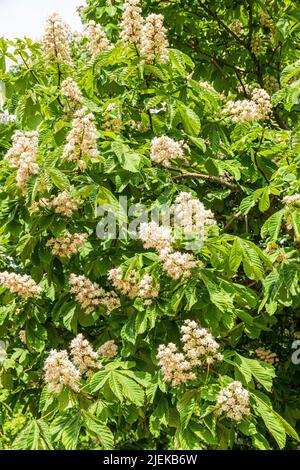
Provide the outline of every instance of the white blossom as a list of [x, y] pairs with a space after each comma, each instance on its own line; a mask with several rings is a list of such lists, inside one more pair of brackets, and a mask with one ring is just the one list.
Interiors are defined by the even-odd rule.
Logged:
[[240, 421], [246, 417], [250, 414], [249, 399], [249, 394], [247, 390], [243, 388], [242, 384], [238, 381], [234, 381], [225, 388], [221, 390], [218, 396], [217, 401], [217, 407], [218, 405], [217, 414], [224, 413], [227, 417], [235, 421]]
[[71, 33], [69, 27], [62, 20], [58, 13], [54, 13], [47, 17], [46, 23], [45, 30], [42, 40], [44, 54], [47, 59], [52, 62], [71, 64], [71, 59], [69, 44]]
[[8, 289], [13, 293], [25, 299], [38, 295], [43, 291], [35, 282], [30, 276], [17, 274], [13, 272], [10, 273], [6, 271], [0, 273], [0, 282], [4, 287]]
[[99, 152], [97, 148], [97, 130], [94, 122], [94, 118], [93, 114], [88, 112], [87, 108], [84, 107], [75, 112], [74, 119], [72, 123], [72, 128], [68, 135], [66, 144], [63, 151], [63, 158], [77, 162], [78, 166], [81, 168], [85, 168], [86, 164], [84, 157], [93, 158], [99, 156]]
[[141, 54], [146, 57], [148, 61], [155, 61], [159, 63], [163, 63], [167, 62], [169, 57], [168, 48], [168, 41], [166, 37], [166, 29], [163, 25], [164, 17], [160, 14], [150, 14], [145, 20], [142, 28], [141, 43]]
[[66, 350], [59, 351], [52, 349], [49, 354], [45, 362], [44, 369], [45, 376], [44, 377], [45, 381], [48, 385], [50, 390], [56, 393], [60, 393], [64, 386], [69, 388], [75, 391], [75, 392], [79, 392], [79, 386], [80, 372], [68, 358], [68, 354]]
[[88, 51], [92, 57], [96, 57], [99, 54], [110, 49], [112, 47], [107, 37], [105, 32], [100, 24], [95, 24], [97, 23], [91, 19], [88, 23], [85, 29], [84, 36], [88, 39], [85, 46]]
[[115, 292], [111, 291], [107, 292], [96, 283], [92, 283], [89, 279], [82, 275], [79, 276], [72, 273], [69, 280], [71, 289], [70, 290], [74, 296], [76, 301], [80, 304], [81, 308], [88, 314], [94, 312], [100, 304], [105, 307], [108, 313], [112, 312], [111, 311], [120, 307], [120, 301], [118, 297]]

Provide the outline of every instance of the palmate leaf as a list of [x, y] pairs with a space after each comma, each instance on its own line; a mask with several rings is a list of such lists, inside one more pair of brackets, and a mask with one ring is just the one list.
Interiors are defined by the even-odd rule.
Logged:
[[183, 429], [185, 429], [188, 425], [193, 414], [196, 409], [197, 403], [197, 397], [199, 397], [199, 393], [198, 390], [192, 390], [185, 392], [183, 396], [181, 398], [177, 403], [177, 409], [180, 415], [180, 419]]
[[260, 416], [264, 422], [269, 432], [273, 436], [279, 447], [281, 450], [285, 446], [286, 440], [286, 433], [285, 428], [282, 423], [278, 418], [271, 407], [259, 396], [258, 392], [252, 393], [251, 394], [254, 401], [253, 409], [255, 410], [256, 414]]
[[62, 412], [51, 424], [51, 434], [55, 442], [62, 440], [61, 441], [66, 450], [76, 450], [80, 429], [82, 425], [81, 415], [79, 410], [72, 408]]
[[13, 444], [12, 448], [15, 450], [47, 450], [45, 449], [53, 450], [53, 446], [51, 437], [49, 429], [47, 423], [41, 419], [39, 420], [34, 420], [29, 423], [18, 435]]
[[106, 450], [114, 448], [114, 439], [113, 435], [108, 426], [107, 426], [99, 419], [94, 416], [90, 413], [86, 411], [82, 411], [83, 423], [84, 426], [91, 435], [96, 437], [100, 444], [102, 448]]
[[268, 218], [263, 225], [261, 229], [261, 236], [265, 238], [268, 234], [270, 236], [271, 240], [277, 240], [279, 235], [283, 217], [284, 215], [285, 209], [280, 209], [282, 210], [278, 211]]
[[127, 400], [138, 406], [142, 406], [145, 399], [145, 393], [141, 384], [145, 384], [144, 380], [138, 376], [135, 376], [134, 371], [122, 370], [101, 370], [92, 376], [89, 382], [89, 389], [91, 392], [95, 392], [101, 389], [107, 382], [110, 388], [110, 389], [117, 399], [122, 402]]
[[273, 383], [273, 378], [276, 376], [274, 367], [264, 362], [244, 357], [236, 353], [235, 358], [235, 363], [238, 365], [239, 369], [247, 379], [247, 382], [253, 376], [267, 391], [271, 391]]
[[66, 175], [56, 168], [52, 167], [48, 167], [48, 168], [44, 170], [46, 175], [49, 177], [54, 185], [55, 186], [62, 191], [67, 189], [70, 187], [70, 183], [68, 178]]

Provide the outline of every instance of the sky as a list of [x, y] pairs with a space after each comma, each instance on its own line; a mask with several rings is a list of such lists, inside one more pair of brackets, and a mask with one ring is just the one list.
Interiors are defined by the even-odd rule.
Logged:
[[86, 3], [81, 0], [0, 0], [0, 37], [11, 38], [28, 36], [33, 39], [39, 38], [43, 32], [45, 20], [48, 15], [53, 12], [58, 12], [65, 22], [74, 30], [79, 30], [81, 23], [75, 7]]

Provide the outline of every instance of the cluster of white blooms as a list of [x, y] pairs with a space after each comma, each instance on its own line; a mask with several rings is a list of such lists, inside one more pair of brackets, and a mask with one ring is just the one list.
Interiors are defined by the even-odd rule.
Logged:
[[258, 113], [258, 118], [256, 119], [264, 119], [269, 116], [269, 115], [271, 111], [271, 103], [270, 96], [266, 90], [259, 88], [254, 88], [252, 92], [252, 101], [254, 101], [256, 105], [258, 110], [257, 115]]
[[243, 26], [242, 22], [238, 19], [234, 19], [229, 25], [230, 30], [237, 35], [240, 35], [243, 31]]
[[64, 191], [60, 193], [52, 200], [51, 205], [54, 209], [54, 212], [61, 215], [68, 217], [71, 217], [73, 213], [74, 212], [78, 210], [79, 199], [72, 199], [67, 191]]
[[89, 279], [82, 275], [77, 276], [73, 272], [69, 278], [71, 290], [70, 288], [71, 293], [75, 295], [75, 300], [79, 303], [81, 307], [87, 314], [91, 313], [95, 311], [99, 305], [106, 307], [108, 313], [112, 312], [111, 311], [120, 307], [120, 301], [118, 297], [115, 292], [111, 291], [107, 292], [96, 283], [92, 283]]
[[143, 244], [144, 248], [154, 248], [158, 251], [161, 251], [162, 249], [169, 248], [173, 240], [172, 232], [171, 228], [164, 226], [159, 226], [156, 222], [152, 221], [148, 223], [141, 223], [139, 227], [139, 237]]
[[59, 237], [48, 240], [46, 245], [50, 247], [53, 255], [63, 257], [69, 258], [78, 252], [79, 247], [83, 245], [86, 240], [88, 235], [84, 233], [77, 233], [73, 234], [67, 233]]
[[215, 222], [214, 216], [211, 210], [206, 210], [202, 202], [197, 199], [193, 198], [191, 194], [187, 192], [180, 192], [176, 198], [173, 206], [175, 221], [175, 223], [183, 228], [185, 234], [194, 234], [200, 237], [205, 237], [206, 233], [206, 228], [209, 226], [216, 225], [216, 220]]
[[115, 287], [120, 290], [122, 294], [127, 295], [131, 298], [140, 297], [144, 298], [147, 305], [151, 304], [153, 298], [157, 297], [159, 293], [159, 285], [154, 285], [153, 280], [151, 275], [145, 274], [139, 282], [137, 278], [137, 273], [134, 269], [128, 272], [124, 278], [121, 266], [110, 270], [108, 274], [108, 278], [112, 281]]
[[272, 365], [274, 365], [279, 362], [279, 359], [276, 353], [271, 351], [272, 350], [265, 350], [265, 349], [260, 347], [256, 349], [256, 356], [263, 361]]
[[37, 201], [33, 201], [30, 207], [29, 206], [29, 211], [32, 213], [37, 212], [41, 209], [48, 207], [49, 207], [50, 203], [49, 199], [47, 198], [41, 198]]
[[45, 362], [44, 369], [45, 375], [44, 377], [45, 381], [48, 385], [50, 390], [56, 393], [60, 393], [64, 386], [68, 387], [77, 392], [79, 391], [79, 386], [80, 372], [70, 360], [67, 351], [65, 350], [58, 351], [54, 349], [55, 350], [51, 350]]
[[163, 25], [164, 17], [160, 14], [151, 14], [146, 18], [142, 27], [141, 40], [141, 54], [147, 58], [147, 60], [151, 61], [155, 60], [159, 63], [166, 63], [169, 57], [168, 48], [168, 41], [166, 37], [166, 29]]
[[87, 376], [89, 376], [97, 369], [102, 368], [102, 364], [99, 360], [99, 353], [93, 350], [88, 340], [84, 338], [83, 334], [78, 334], [71, 342], [70, 346], [70, 350], [73, 363], [77, 366], [82, 374], [86, 373]]
[[107, 37], [105, 32], [100, 24], [95, 24], [97, 23], [92, 20], [87, 23], [84, 35], [87, 39], [86, 48], [93, 58], [94, 57], [101, 53], [110, 49], [111, 45]]
[[194, 268], [201, 266], [201, 263], [196, 260], [193, 255], [189, 253], [185, 253], [178, 251], [171, 252], [173, 250], [166, 248], [161, 250], [159, 254], [159, 258], [163, 263], [162, 267], [166, 274], [174, 280], [177, 280], [181, 277], [190, 277]]
[[221, 390], [218, 396], [217, 403], [218, 409], [217, 414], [225, 413], [227, 417], [236, 421], [239, 421], [250, 414], [249, 401], [249, 394], [247, 390], [243, 388], [242, 384], [238, 381], [234, 381], [225, 388]]
[[142, 10], [140, 6], [140, 0], [125, 0], [123, 8], [122, 20], [121, 25], [121, 37], [123, 41], [127, 44], [134, 44], [137, 46], [140, 44], [142, 31], [143, 19], [141, 15]]
[[216, 360], [220, 361], [223, 360], [223, 355], [218, 352], [219, 344], [215, 340], [212, 334], [206, 328], [200, 328], [198, 324], [194, 321], [189, 320], [185, 320], [184, 324], [181, 328], [183, 347], [183, 349], [192, 366], [199, 366], [205, 363], [209, 366]]
[[4, 113], [0, 113], [0, 124], [6, 124], [17, 121], [16, 120], [16, 116], [14, 115], [9, 115]]
[[42, 290], [29, 275], [20, 275], [13, 272], [11, 273], [5, 271], [0, 273], [0, 284], [11, 291], [11, 292], [16, 294], [25, 299], [38, 295], [42, 292]]
[[61, 94], [67, 99], [70, 106], [73, 109], [77, 108], [82, 102], [83, 101], [83, 97], [81, 92], [76, 82], [70, 77], [68, 77], [62, 82], [61, 87]]
[[109, 340], [102, 344], [98, 350], [98, 354], [103, 357], [104, 360], [108, 360], [116, 356], [118, 352], [118, 346], [116, 345], [114, 340]]
[[202, 88], [207, 89], [205, 90], [216, 92], [216, 90], [214, 88], [209, 82], [205, 81], [200, 81], [199, 84]]
[[45, 31], [42, 40], [43, 44], [43, 48], [45, 56], [49, 61], [54, 62], [70, 64], [71, 62], [71, 56], [69, 46], [70, 34], [70, 30], [68, 26], [64, 23], [58, 13], [53, 13], [47, 18], [46, 22]]
[[283, 203], [288, 205], [291, 204], [300, 204], [300, 194], [294, 194], [294, 195], [287, 196], [289, 195], [283, 197], [282, 201]]
[[72, 123], [72, 128], [68, 135], [66, 144], [63, 151], [63, 158], [76, 161], [80, 168], [84, 168], [86, 164], [83, 157], [88, 157], [90, 158], [97, 157], [99, 154], [97, 147], [97, 130], [94, 122], [94, 115], [88, 112], [88, 108], [84, 107], [75, 112], [74, 119]]
[[150, 153], [150, 158], [154, 163], [161, 164], [166, 167], [170, 166], [172, 160], [177, 159], [186, 160], [183, 149], [185, 145], [183, 141], [176, 141], [166, 136], [162, 136], [160, 137], [156, 137], [152, 140], [151, 144]]
[[266, 119], [269, 115], [271, 111], [271, 103], [269, 94], [265, 90], [256, 88], [252, 90], [251, 100], [246, 99], [244, 100], [231, 101], [233, 100], [228, 101], [226, 106], [223, 111], [223, 114], [229, 114], [233, 122], [240, 122], [256, 120], [262, 120]]
[[251, 50], [254, 54], [258, 56], [264, 54], [266, 47], [264, 41], [264, 39], [262, 35], [255, 35], [257, 36], [253, 36], [251, 42]]
[[30, 176], [39, 172], [39, 167], [36, 161], [36, 156], [38, 149], [38, 131], [32, 131], [22, 132], [17, 129], [12, 138], [12, 147], [6, 154], [5, 158], [11, 163], [11, 165], [18, 168], [16, 178], [17, 185], [21, 188], [23, 195], [27, 194], [26, 182]]
[[158, 349], [157, 359], [160, 366], [164, 381], [169, 382], [172, 386], [176, 386], [186, 382], [190, 380], [195, 380], [196, 376], [194, 372], [190, 372], [191, 367], [191, 363], [187, 360], [184, 354], [177, 352], [177, 348], [174, 343], [170, 343], [166, 346], [161, 344]]
[[20, 330], [19, 333], [19, 337], [20, 341], [24, 344], [26, 344], [26, 331], [24, 330]]

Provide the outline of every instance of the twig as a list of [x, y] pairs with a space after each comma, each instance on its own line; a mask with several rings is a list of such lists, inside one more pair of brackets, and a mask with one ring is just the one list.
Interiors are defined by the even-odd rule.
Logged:
[[227, 179], [223, 177], [216, 176], [193, 172], [183, 172], [182, 170], [174, 168], [169, 168], [169, 169], [180, 172], [180, 175], [173, 176], [173, 180], [188, 178], [197, 178], [211, 181], [220, 184], [229, 188], [234, 191], [236, 191], [240, 192], [241, 190], [238, 186], [234, 184]]
[[224, 232], [231, 226], [233, 222], [239, 218], [242, 214], [242, 212], [240, 211], [232, 217], [227, 223], [224, 228], [223, 231]]

